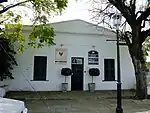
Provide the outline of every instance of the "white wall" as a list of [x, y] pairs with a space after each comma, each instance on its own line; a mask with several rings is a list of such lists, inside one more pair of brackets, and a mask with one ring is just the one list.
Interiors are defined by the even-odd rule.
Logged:
[[[71, 57], [84, 57], [84, 71], [86, 71], [86, 73], [84, 73], [84, 90], [88, 90], [88, 83], [91, 82], [91, 78], [88, 74], [88, 70], [91, 66], [88, 65], [88, 61], [87, 59], [88, 55], [88, 51], [94, 49], [92, 48], [93, 44], [95, 46], [95, 50], [99, 52], [99, 65], [97, 66], [93, 66], [94, 67], [98, 67], [100, 70], [100, 76], [99, 76], [93, 79], [96, 84], [96, 90], [111, 90], [116, 89], [116, 81], [108, 82], [103, 82], [104, 76], [104, 58], [111, 58], [116, 59], [116, 44], [115, 42], [109, 42], [105, 40], [110, 39], [107, 37], [95, 35], [76, 34], [62, 33], [57, 33], [56, 38], [56, 46], [48, 47], [43, 48], [38, 50], [34, 49], [28, 49], [22, 54], [17, 56], [17, 58], [19, 66], [14, 69], [13, 71], [13, 75], [15, 78], [12, 82], [11, 87], [10, 85], [10, 90], [18, 90], [33, 91], [32, 85], [36, 91], [60, 91], [61, 89], [61, 83], [64, 82], [64, 77], [60, 73], [61, 68], [64, 67], [71, 67]], [[133, 88], [135, 82], [132, 63], [126, 47], [122, 46], [124, 47], [121, 47], [121, 73], [123, 84], [123, 89], [129, 89]], [[33, 80], [33, 59], [35, 55], [46, 56], [47, 56], [47, 81], [30, 81]], [[68, 60], [67, 65], [65, 65], [55, 64], [55, 49], [56, 47], [60, 48], [60, 44], [61, 44], [65, 45], [61, 48], [68, 48]], [[71, 77], [68, 77], [69, 89], [70, 91], [71, 87]], [[117, 80], [117, 71], [116, 60], [115, 61], [115, 68], [116, 66], [115, 74]], [[112, 36], [111, 39], [113, 39]]]

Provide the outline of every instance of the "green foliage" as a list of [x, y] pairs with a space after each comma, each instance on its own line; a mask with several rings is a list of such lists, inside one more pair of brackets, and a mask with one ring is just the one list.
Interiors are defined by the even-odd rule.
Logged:
[[6, 30], [4, 30], [2, 36], [3, 36], [7, 39], [12, 43], [17, 43], [18, 45], [18, 49], [19, 53], [21, 50], [23, 52], [25, 48], [26, 37], [23, 33], [22, 28], [23, 28], [22, 24], [18, 23], [19, 24], [5, 24]]
[[[150, 52], [150, 36], [149, 38], [148, 36], [143, 44], [144, 58], [146, 62], [146, 58], [149, 54], [147, 53]], [[145, 64], [148, 69], [150, 69], [150, 63], [148, 62], [145, 63]]]
[[150, 62], [146, 62], [146, 66], [149, 71], [150, 69]]
[[12, 45], [9, 40], [5, 39], [1, 37], [0, 38], [0, 81], [4, 81], [3, 80], [8, 78], [13, 79], [11, 71], [13, 69], [13, 65], [17, 65], [16, 61], [14, 56], [16, 53], [14, 50]]
[[[0, 12], [0, 17], [2, 21], [0, 21], [1, 24], [5, 26], [6, 29], [1, 30], [1, 35], [7, 39], [9, 39], [11, 43], [17, 43], [18, 49], [19, 52], [23, 52], [25, 49], [26, 43], [28, 43], [28, 45], [34, 48], [40, 48], [45, 46], [49, 46], [54, 44], [55, 31], [54, 30], [48, 23], [49, 22], [48, 19], [50, 19], [53, 14], [61, 14], [61, 13], [67, 6], [68, 0], [25, 0], [27, 1], [18, 0], [18, 2], [12, 5], [8, 5], [6, 6], [2, 4], [0, 4], [2, 9], [1, 11], [7, 7], [12, 7], [8, 9], [8, 10], [1, 13]], [[33, 20], [33, 24], [31, 33], [26, 37], [23, 31], [23, 26], [21, 22], [22, 17], [20, 13], [16, 13], [13, 9], [14, 8], [27, 7], [32, 8], [32, 9], [34, 13], [32, 18], [34, 18]], [[28, 41], [27, 39], [28, 36]]]
[[148, 56], [148, 52], [150, 51], [150, 37], [147, 37], [144, 43], [143, 44], [145, 56]]
[[[55, 34], [54, 28], [49, 25], [47, 20], [51, 18], [53, 14], [61, 14], [61, 13], [67, 6], [68, 1], [66, 0], [18, 0], [12, 4], [7, 5], [3, 4], [0, 4], [0, 26], [2, 25], [5, 26], [5, 29], [0, 28], [0, 80], [5, 80], [3, 79], [9, 78], [14, 79], [11, 75], [11, 70], [13, 65], [17, 64], [14, 57], [15, 52], [13, 47], [12, 45], [16, 45], [19, 52], [23, 52], [28, 44], [30, 47], [37, 48], [41, 48], [45, 46], [49, 46], [54, 44], [54, 40]], [[23, 26], [21, 21], [22, 17], [23, 16], [19, 13], [21, 12], [16, 12], [16, 10], [21, 8], [22, 7], [29, 7], [29, 9], [32, 9], [34, 13], [32, 18], [34, 18], [33, 23], [32, 30], [28, 36], [26, 36], [23, 30]], [[17, 8], [16, 9], [12, 9], [15, 8]]]
[[29, 43], [28, 43], [31, 47], [36, 48], [40, 48], [44, 46], [44, 45], [48, 45], [49, 46], [55, 44], [54, 41], [54, 37], [55, 35], [54, 30], [51, 26], [51, 29], [49, 26], [51, 25], [41, 25], [33, 27], [33, 31], [32, 29], [33, 32], [29, 35]]

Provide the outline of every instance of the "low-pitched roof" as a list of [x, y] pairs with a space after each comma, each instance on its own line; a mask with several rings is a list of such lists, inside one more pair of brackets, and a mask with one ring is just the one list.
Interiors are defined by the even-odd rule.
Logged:
[[[101, 35], [115, 35], [115, 31], [114, 33], [112, 30], [105, 28], [101, 26], [99, 26], [96, 24], [91, 23], [80, 19], [74, 19], [76, 20], [71, 20], [56, 22], [50, 24], [54, 27], [55, 30], [57, 34], [57, 32], [60, 33], [71, 33], [82, 34], [86, 34]], [[31, 28], [31, 26], [26, 26], [25, 24], [24, 29], [25, 30], [30, 30]]]

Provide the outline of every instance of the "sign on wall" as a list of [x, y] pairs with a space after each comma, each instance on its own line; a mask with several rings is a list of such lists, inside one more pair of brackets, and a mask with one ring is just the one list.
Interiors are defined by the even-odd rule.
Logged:
[[88, 52], [88, 64], [91, 65], [98, 65], [99, 63], [99, 56], [97, 51], [93, 50], [92, 50]]
[[68, 53], [67, 55], [68, 50], [65, 48], [56, 48], [55, 51], [55, 63], [64, 64], [68, 63], [67, 62], [67, 57]]
[[83, 64], [83, 59], [81, 58], [76, 57], [72, 57], [72, 64]]

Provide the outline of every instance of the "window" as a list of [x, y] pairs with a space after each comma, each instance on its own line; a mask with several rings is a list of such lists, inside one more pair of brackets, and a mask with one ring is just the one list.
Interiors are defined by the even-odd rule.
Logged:
[[113, 59], [104, 59], [104, 81], [115, 81], [115, 60]]
[[98, 52], [94, 50], [92, 50], [88, 52], [88, 64], [91, 65], [98, 65], [99, 63], [99, 58], [98, 60], [99, 57]]
[[45, 56], [34, 56], [34, 73], [33, 80], [38, 81], [46, 81], [46, 76], [47, 72], [46, 74], [47, 68], [47, 57]]

